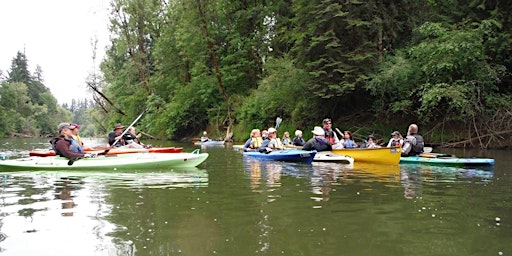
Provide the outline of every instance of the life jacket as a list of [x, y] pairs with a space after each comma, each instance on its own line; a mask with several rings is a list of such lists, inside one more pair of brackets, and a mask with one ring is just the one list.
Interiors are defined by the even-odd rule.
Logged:
[[401, 144], [401, 140], [399, 139], [392, 139], [391, 142], [391, 147], [398, 147], [397, 145], [398, 143], [401, 147], [402, 146]]
[[82, 146], [78, 141], [73, 138], [70, 139], [71, 143], [71, 144], [69, 148], [72, 152], [77, 153], [84, 153], [83, 147]]
[[280, 139], [278, 138], [274, 138], [276, 139], [271, 139], [269, 143], [269, 147], [272, 149], [283, 149], [284, 147]]
[[402, 153], [403, 156], [409, 156], [418, 155], [423, 152], [424, 145], [424, 141], [422, 136], [417, 134], [413, 134], [407, 136], [404, 141], [404, 145]]
[[251, 140], [249, 147], [250, 148], [254, 149], [256, 148], [260, 148], [262, 146], [263, 140], [261, 137], [252, 137]]
[[333, 130], [327, 131], [329, 130], [324, 130], [325, 132], [325, 140], [331, 145], [333, 145], [335, 142], [335, 135]]
[[412, 151], [416, 154], [414, 155], [418, 155], [423, 152], [424, 146], [424, 141], [422, 136], [417, 134], [415, 134], [411, 135], [415, 138], [416, 142], [416, 143], [412, 145]]

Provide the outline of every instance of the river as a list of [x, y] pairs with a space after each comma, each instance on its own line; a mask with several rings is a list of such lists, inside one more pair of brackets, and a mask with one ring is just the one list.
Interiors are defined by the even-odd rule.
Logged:
[[[356, 163], [352, 166], [329, 163], [304, 164], [300, 163], [264, 162], [244, 158], [230, 146], [201, 148], [210, 154], [209, 158], [197, 168], [175, 169], [136, 170], [122, 173], [111, 170], [74, 172], [70, 171], [2, 172], [0, 191], [0, 254], [5, 255], [235, 255], [499, 255], [512, 255], [512, 160], [510, 151], [489, 150], [485, 151], [448, 149], [436, 151], [466, 157], [478, 156], [496, 158], [496, 164], [493, 168], [469, 169], [415, 165], [386, 166]], [[27, 155], [29, 150], [50, 147], [46, 139], [0, 139], [0, 151], [12, 158]], [[168, 141], [148, 141], [155, 146], [183, 146], [185, 151], [191, 151], [198, 146]]]

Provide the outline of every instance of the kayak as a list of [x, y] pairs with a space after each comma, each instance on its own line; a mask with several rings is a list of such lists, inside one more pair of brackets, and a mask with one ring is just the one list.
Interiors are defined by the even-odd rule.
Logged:
[[243, 156], [253, 157], [254, 158], [270, 160], [277, 161], [294, 162], [298, 162], [311, 163], [316, 155], [317, 151], [310, 151], [294, 149], [286, 149], [282, 150], [274, 150], [270, 152], [266, 153], [261, 153], [256, 151], [246, 152], [242, 152]]
[[355, 159], [349, 156], [348, 156], [337, 154], [335, 154], [329, 151], [324, 151], [322, 152], [317, 152], [313, 160], [315, 162], [334, 162], [348, 164], [353, 164]]
[[211, 140], [202, 142], [200, 141], [194, 142], [194, 145], [198, 145], [211, 146], [221, 146], [225, 144], [225, 141], [215, 140]]
[[[127, 148], [121, 147], [119, 148], [113, 148], [108, 151], [106, 155], [126, 154], [133, 153], [178, 153], [182, 152], [183, 148], [181, 147], [166, 147], [144, 148]], [[34, 150], [29, 152], [29, 156], [38, 156], [42, 157], [51, 156], [56, 156], [55, 151], [49, 149], [47, 150]], [[101, 148], [97, 149], [86, 149], [85, 152], [88, 153], [104, 153], [107, 148]]]
[[401, 148], [391, 147], [384, 147], [380, 148], [355, 148], [333, 149], [332, 151], [333, 153], [352, 157], [356, 163], [359, 162], [371, 163], [382, 164], [389, 164], [398, 165], [400, 161], [401, 152]]
[[129, 153], [116, 155], [98, 156], [94, 158], [85, 158], [79, 159], [73, 162], [66, 158], [57, 156], [41, 157], [35, 156], [10, 160], [0, 160], [0, 171], [38, 170], [89, 170], [106, 169], [119, 170], [137, 168], [142, 169], [164, 167], [194, 167], [205, 161], [209, 157], [208, 153], [199, 153], [199, 150], [196, 150], [191, 153], [162, 153], [158, 154], [144, 153]]
[[423, 153], [417, 156], [409, 156], [400, 158], [400, 164], [426, 164], [431, 165], [454, 166], [492, 166], [495, 164], [495, 160], [490, 158], [459, 158], [455, 156], [447, 154], [431, 153]]

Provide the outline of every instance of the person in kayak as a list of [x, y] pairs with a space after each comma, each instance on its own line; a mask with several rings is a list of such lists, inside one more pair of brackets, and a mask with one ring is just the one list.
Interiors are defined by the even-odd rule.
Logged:
[[210, 137], [209, 139], [207, 132], [205, 131], [204, 130], [203, 135], [200, 139], [201, 142], [205, 142], [210, 141]]
[[331, 146], [336, 145], [335, 148], [338, 148], [342, 146], [338, 146], [340, 142], [340, 141], [336, 134], [332, 128], [332, 120], [329, 118], [325, 118], [322, 122], [323, 127], [325, 135], [325, 140], [328, 141]]
[[288, 131], [285, 131], [283, 135], [283, 136], [282, 140], [281, 140], [284, 146], [289, 145], [293, 145], [292, 142], [292, 140]]
[[308, 140], [305, 144], [302, 149], [305, 150], [315, 150], [320, 152], [321, 151], [331, 151], [332, 147], [330, 143], [325, 139], [325, 131], [322, 127], [316, 126], [315, 126], [312, 132], [314, 136], [313, 137], [312, 139]]
[[404, 140], [403, 148], [402, 152], [402, 156], [411, 156], [418, 155], [422, 153], [423, 153], [424, 145], [424, 140], [422, 136], [418, 134], [418, 126], [415, 124], [411, 124], [408, 129], [408, 134]]
[[296, 130], [295, 132], [295, 136], [292, 140], [292, 144], [295, 146], [304, 146], [305, 142], [305, 141], [302, 137], [303, 134], [301, 130]]
[[353, 139], [353, 138], [350, 131], [344, 131], [344, 137], [340, 142], [343, 146], [343, 148], [357, 148], [358, 146]]
[[53, 149], [57, 155], [71, 159], [75, 159], [87, 157], [95, 157], [95, 154], [88, 154], [84, 153], [82, 148], [78, 146], [78, 144], [72, 137], [72, 130], [76, 127], [68, 123], [62, 123], [58, 125], [58, 130], [59, 136], [54, 138], [50, 140]]
[[375, 138], [373, 135], [368, 135], [367, 139], [364, 146], [366, 148], [380, 148], [381, 146], [376, 143]]
[[243, 149], [244, 152], [257, 151], [261, 146], [263, 142], [261, 135], [261, 133], [259, 129], [253, 129], [250, 134], [250, 138], [245, 142]]
[[259, 152], [265, 153], [266, 152], [267, 153], [274, 150], [280, 150], [284, 148], [284, 147], [281, 141], [277, 136], [277, 130], [274, 128], [269, 128], [268, 131], [268, 138], [270, 139], [264, 140], [262, 145], [259, 149]]
[[140, 133], [137, 135], [134, 127], [133, 126], [128, 128], [128, 131], [122, 138], [125, 143], [125, 147], [132, 148], [144, 148], [144, 143], [143, 145], [140, 141], [141, 134]]
[[[121, 136], [121, 135], [123, 132], [124, 126], [121, 124], [119, 123], [115, 125], [114, 130], [109, 133], [108, 136], [108, 142], [111, 147], [119, 147], [124, 145], [124, 141]], [[115, 141], [116, 143], [117, 144], [113, 145]]]
[[399, 131], [395, 131], [391, 134], [392, 136], [392, 137], [389, 141], [387, 145], [387, 147], [402, 147], [403, 143], [403, 140], [402, 136]]
[[84, 145], [84, 144], [79, 134], [80, 125], [76, 124], [77, 123], [72, 123], [71, 126], [72, 126], [71, 130], [73, 135], [72, 134], [73, 139], [77, 141], [82, 147], [83, 149]]

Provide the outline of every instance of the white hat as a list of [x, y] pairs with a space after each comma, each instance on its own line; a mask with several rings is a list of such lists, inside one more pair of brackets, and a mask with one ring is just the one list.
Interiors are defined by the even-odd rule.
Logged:
[[302, 134], [302, 131], [300, 130], [296, 130], [295, 132], [295, 136], [299, 136], [297, 135]]
[[312, 132], [314, 135], [323, 136], [325, 135], [325, 133], [324, 129], [318, 126], [315, 126], [313, 131]]
[[271, 133], [276, 132], [278, 131], [274, 128], [272, 127], [268, 129], [268, 133]]
[[204, 130], [203, 135], [206, 135], [208, 133], [205, 131]]

